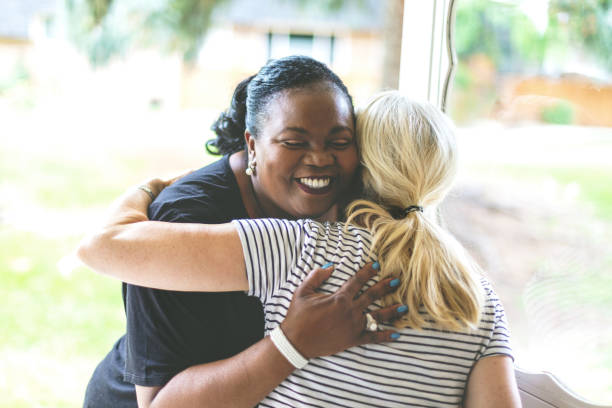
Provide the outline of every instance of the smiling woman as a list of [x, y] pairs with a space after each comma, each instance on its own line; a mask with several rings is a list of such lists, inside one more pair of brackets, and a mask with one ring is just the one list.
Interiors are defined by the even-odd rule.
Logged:
[[269, 103], [267, 108], [269, 117], [266, 127], [256, 136], [247, 129], [246, 136], [251, 162], [257, 163], [257, 171], [252, 175], [253, 197], [259, 216], [265, 215], [291, 219], [293, 213], [315, 218], [323, 216], [339, 199], [349, 185], [358, 163], [354, 134], [353, 116], [351, 103], [334, 85], [321, 83], [305, 89], [293, 89], [282, 92]]

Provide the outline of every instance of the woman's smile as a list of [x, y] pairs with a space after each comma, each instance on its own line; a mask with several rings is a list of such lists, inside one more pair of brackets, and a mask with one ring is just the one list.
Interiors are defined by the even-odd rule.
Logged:
[[309, 194], [314, 194], [319, 195], [326, 194], [332, 191], [334, 184], [334, 178], [330, 176], [317, 176], [315, 177], [301, 177], [295, 179], [299, 187], [304, 191]]

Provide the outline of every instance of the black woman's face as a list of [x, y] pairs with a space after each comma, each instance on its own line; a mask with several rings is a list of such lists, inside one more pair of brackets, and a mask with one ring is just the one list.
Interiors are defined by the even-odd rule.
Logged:
[[256, 174], [252, 178], [256, 196], [266, 215], [271, 217], [316, 218], [328, 211], [348, 189], [358, 165], [358, 160], [352, 111], [347, 98], [332, 86], [319, 86], [314, 88], [286, 90], [276, 95], [267, 105], [265, 118], [260, 125], [259, 134], [256, 138], [247, 134], [249, 150], [255, 154]]

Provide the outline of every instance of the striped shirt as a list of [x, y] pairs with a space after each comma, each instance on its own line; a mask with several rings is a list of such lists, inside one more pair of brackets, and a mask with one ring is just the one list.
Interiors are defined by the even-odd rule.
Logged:
[[[503, 354], [513, 357], [509, 342], [509, 333], [502, 304], [488, 282], [483, 277], [482, 282], [485, 295], [481, 320], [477, 330], [469, 332], [456, 332], [425, 328], [421, 330], [406, 328], [399, 330], [400, 338], [392, 342], [354, 347], [332, 356], [312, 359], [303, 369], [297, 369], [260, 403], [260, 407], [400, 407], [460, 407], [470, 370], [481, 357]], [[264, 305], [266, 334], [278, 326], [285, 317], [294, 292], [310, 271], [329, 262], [335, 265], [334, 274], [319, 288], [322, 293], [333, 293], [366, 263], [372, 261], [370, 254], [371, 235], [365, 230], [350, 225], [345, 232], [343, 223], [319, 223], [309, 220], [292, 221], [272, 219], [234, 221], [242, 243], [249, 286], [249, 295], [258, 297]], [[376, 303], [371, 306], [371, 311], [380, 308], [382, 304]], [[378, 325], [382, 328], [395, 330], [393, 326]], [[367, 284], [372, 285], [377, 281], [375, 277]]]

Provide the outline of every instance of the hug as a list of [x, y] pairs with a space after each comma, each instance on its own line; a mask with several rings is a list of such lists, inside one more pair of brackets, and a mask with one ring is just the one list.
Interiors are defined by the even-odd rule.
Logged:
[[80, 258], [95, 270], [122, 280], [128, 330], [97, 368], [87, 389], [85, 406], [223, 406], [474, 407], [520, 407], [514, 375], [510, 336], [501, 302], [470, 255], [438, 221], [437, 208], [452, 187], [457, 168], [457, 147], [452, 123], [436, 106], [415, 101], [396, 91], [379, 92], [354, 112], [351, 96], [341, 80], [324, 65], [308, 57], [292, 56], [268, 62], [257, 74], [241, 82], [235, 90], [230, 108], [212, 126], [218, 137], [206, 147], [223, 155], [219, 161], [174, 180], [153, 179], [118, 198], [104, 226], [87, 237], [78, 249]]

